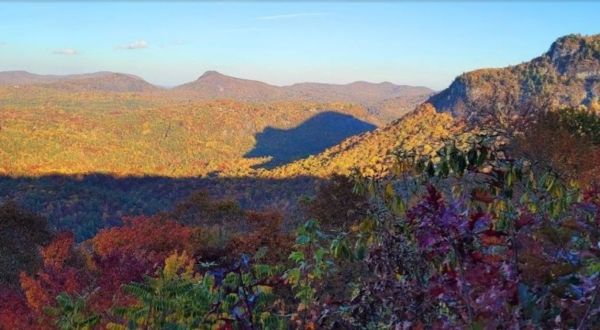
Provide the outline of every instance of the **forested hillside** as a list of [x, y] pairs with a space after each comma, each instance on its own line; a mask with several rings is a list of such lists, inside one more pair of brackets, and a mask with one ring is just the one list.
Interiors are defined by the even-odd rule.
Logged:
[[309, 174], [324, 177], [328, 177], [334, 174], [348, 175], [358, 168], [360, 174], [370, 176], [384, 176], [394, 169], [394, 165], [399, 154], [414, 151], [426, 153], [433, 152], [444, 140], [461, 131], [461, 122], [455, 120], [448, 114], [438, 113], [430, 105], [425, 104], [403, 118], [377, 130], [348, 138], [341, 143], [319, 154], [275, 169], [270, 172], [274, 175], [280, 177], [300, 174], [305, 175]]
[[[340, 86], [324, 88], [357, 96], [347, 102], [277, 101], [281, 88], [211, 72], [179, 90], [179, 97], [165, 98], [163, 92], [97, 90], [104, 82], [80, 90], [52, 84], [65, 82], [0, 87], [0, 329], [596, 329], [600, 327], [600, 121], [597, 106], [600, 60], [597, 36], [569, 36], [558, 39], [547, 54], [530, 62], [503, 69], [487, 69], [463, 74], [448, 88], [386, 126], [384, 115], [357, 101], [378, 93], [359, 83], [361, 94]], [[245, 100], [207, 100], [226, 93], [233, 99], [236, 91], [250, 98]], [[294, 85], [306, 91], [323, 90], [323, 85]]]
[[[0, 136], [1, 148], [0, 173], [27, 176], [46, 174], [82, 174], [96, 172], [129, 175], [197, 176], [220, 171], [232, 175], [250, 173], [252, 168], [268, 161], [270, 157], [285, 163], [325, 149], [352, 135], [371, 130], [383, 123], [360, 106], [346, 103], [321, 104], [300, 102], [244, 103], [229, 101], [170, 102], [164, 99], [134, 94], [121, 94], [90, 92], [71, 93], [66, 91], [58, 92], [41, 87], [28, 86], [21, 89], [1, 89]], [[286, 147], [252, 154], [253, 148], [262, 148], [257, 143], [274, 144], [284, 142]], [[268, 130], [285, 130], [275, 141], [258, 141]], [[334, 116], [322, 116], [329, 113]]]
[[[577, 110], [543, 116], [517, 136], [504, 135], [503, 130], [470, 133], [456, 132], [430, 151], [399, 153], [395, 161], [396, 171], [378, 179], [368, 175], [336, 176], [321, 184], [314, 198], [303, 198], [302, 213], [311, 220], [300, 222], [295, 233], [288, 230], [280, 213], [245, 211], [231, 200], [211, 200], [205, 193], [194, 194], [171, 210], [153, 216], [125, 218], [123, 225], [103, 230], [90, 239], [77, 245], [71, 233], [54, 233], [45, 227], [42, 219], [7, 203], [0, 210], [6, 250], [27, 246], [40, 247], [2, 256], [12, 261], [11, 267], [2, 269], [3, 286], [0, 307], [0, 323], [11, 328], [125, 328], [129, 327], [178, 328], [363, 328], [407, 325], [426, 328], [505, 327], [556, 327], [594, 329], [599, 323], [596, 298], [600, 254], [598, 250], [600, 206], [597, 187], [583, 169], [594, 171], [600, 155], [596, 135], [583, 134], [600, 122], [596, 115]], [[565, 173], [551, 161], [563, 154], [557, 140], [548, 135], [541, 145], [527, 138], [527, 134], [544, 135], [550, 131], [577, 143], [579, 153], [570, 154], [570, 160], [578, 166]], [[529, 149], [543, 151], [544, 158], [534, 161], [526, 156]]]

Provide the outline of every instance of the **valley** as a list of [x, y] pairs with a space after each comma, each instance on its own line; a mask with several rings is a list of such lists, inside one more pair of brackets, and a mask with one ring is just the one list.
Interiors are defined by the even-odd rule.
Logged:
[[[504, 69], [485, 69], [462, 75], [447, 89], [430, 97], [430, 89], [358, 82], [346, 85], [335, 85], [307, 83], [278, 87], [256, 81], [234, 78], [210, 70], [195, 81], [168, 90], [153, 86], [136, 76], [103, 72], [82, 75], [46, 76], [20, 72], [1, 72], [0, 153], [0, 201], [14, 200], [47, 217], [55, 227], [72, 229], [80, 239], [90, 237], [100, 228], [120, 223], [122, 215], [149, 215], [171, 208], [194, 191], [206, 190], [215, 198], [233, 199], [248, 209], [278, 209], [287, 214], [290, 226], [298, 216], [298, 198], [313, 195], [319, 184], [333, 175], [351, 175], [355, 173], [369, 177], [384, 177], [398, 171], [396, 163], [399, 153], [432, 154], [450, 138], [485, 127], [485, 122], [512, 126], [511, 113], [525, 109], [542, 111], [545, 105], [556, 109], [581, 105], [594, 109], [600, 94], [594, 87], [595, 75], [576, 75], [580, 71], [593, 72], [597, 42], [591, 37], [582, 39], [578, 46], [565, 36], [555, 42], [548, 53], [527, 63]], [[390, 112], [400, 116], [407, 111], [401, 106], [386, 114], [377, 114], [370, 106], [400, 101], [417, 110], [388, 123]], [[540, 79], [535, 89], [527, 89], [534, 70], [551, 72], [553, 79]], [[126, 180], [128, 189], [98, 204], [94, 195], [110, 196], [119, 180]], [[571, 90], [572, 97], [548, 98], [549, 89]], [[584, 64], [568, 64], [557, 53]], [[505, 89], [507, 76], [513, 81], [514, 89]], [[536, 100], [553, 100], [542, 105]], [[474, 81], [462, 88], [463, 81]], [[149, 184], [156, 181], [166, 184]]]
[[[207, 71], [196, 80], [170, 88], [158, 87], [133, 74], [104, 72], [68, 75], [40, 75], [22, 71], [0, 71], [0, 329], [477, 329], [526, 328], [593, 329], [600, 325], [600, 165], [600, 35], [567, 35], [552, 42], [548, 51], [530, 61], [503, 68], [485, 68], [460, 74], [447, 88], [437, 92], [425, 87], [359, 81], [346, 84], [299, 83], [282, 86]], [[122, 49], [145, 48], [139, 41]]]

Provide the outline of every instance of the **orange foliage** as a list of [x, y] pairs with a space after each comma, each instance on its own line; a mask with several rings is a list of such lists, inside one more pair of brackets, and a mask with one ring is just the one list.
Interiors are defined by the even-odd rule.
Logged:
[[64, 292], [71, 294], [80, 293], [85, 286], [89, 278], [85, 272], [72, 267], [66, 267], [60, 270], [50, 267], [49, 269], [45, 269], [37, 273], [37, 276], [33, 277], [21, 272], [20, 278], [21, 286], [24, 292], [29, 306], [33, 310], [41, 314], [45, 307], [54, 305], [55, 297]]
[[118, 252], [126, 254], [133, 254], [141, 252], [147, 252], [163, 259], [174, 251], [192, 251], [191, 240], [197, 229], [187, 227], [170, 220], [166, 220], [155, 217], [135, 217], [125, 219], [123, 227], [118, 227], [102, 230], [91, 240], [94, 250], [99, 256], [107, 256]]
[[74, 242], [74, 235], [70, 232], [61, 232], [48, 246], [41, 248], [41, 254], [43, 258], [45, 268], [46, 267], [54, 267], [58, 269], [62, 268], [68, 258], [72, 256], [73, 252], [72, 250]]
[[21, 286], [25, 293], [28, 305], [36, 312], [41, 312], [44, 306], [46, 306], [50, 304], [53, 297], [50, 296], [41, 283], [37, 281], [33, 278], [24, 273], [21, 273], [20, 278]]
[[60, 234], [49, 244], [41, 249], [44, 267], [33, 276], [21, 271], [20, 278], [21, 288], [25, 296], [28, 308], [37, 315], [41, 324], [50, 322], [52, 320], [46, 320], [47, 316], [44, 312], [45, 308], [55, 305], [56, 300], [56, 296], [63, 292], [70, 294], [75, 294], [82, 293], [89, 285], [91, 279], [88, 270], [77, 264], [77, 255], [74, 249], [74, 238], [72, 233], [65, 232]]

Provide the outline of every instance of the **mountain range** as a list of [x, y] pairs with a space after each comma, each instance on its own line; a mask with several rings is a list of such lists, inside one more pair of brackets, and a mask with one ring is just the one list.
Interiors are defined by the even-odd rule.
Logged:
[[279, 101], [297, 101], [327, 103], [332, 102], [354, 103], [365, 107], [373, 114], [377, 115], [387, 122], [397, 118], [411, 110], [435, 92], [429, 88], [404, 85], [396, 85], [389, 82], [375, 83], [360, 81], [347, 84], [301, 83], [285, 86], [277, 86], [258, 81], [231, 77], [215, 71], [208, 71], [201, 75], [197, 80], [168, 89], [152, 85], [138, 76], [127, 74], [110, 72], [70, 75], [39, 75], [23, 71], [0, 71], [0, 86], [16, 86], [31, 85], [64, 91], [107, 92], [131, 92], [160, 95], [161, 97], [179, 100], [207, 100], [226, 99], [235, 101], [261, 103]]
[[[169, 195], [171, 191], [190, 191], [194, 187], [206, 188], [214, 195], [242, 200], [245, 207], [294, 209], [301, 195], [313, 195], [316, 182], [337, 175], [351, 175], [356, 168], [364, 175], [374, 177], [394, 171], [396, 152], [416, 150], [431, 154], [447, 139], [466, 130], [465, 119], [477, 119], [490, 111], [533, 109], [539, 111], [569, 106], [586, 106], [594, 110], [599, 95], [600, 35], [592, 36], [569, 36], [558, 39], [547, 52], [529, 62], [505, 68], [477, 70], [460, 75], [448, 88], [433, 96], [415, 93], [415, 89], [386, 83], [374, 84], [360, 82], [344, 85], [306, 83], [280, 87], [254, 81], [230, 77], [210, 70], [195, 81], [168, 90], [145, 85], [139, 77], [108, 73], [62, 77], [33, 75], [25, 72], [0, 73], [0, 118], [0, 197], [42, 205], [38, 200], [56, 200], [56, 195], [29, 197], [41, 191], [64, 191], [54, 207], [41, 209], [42, 214], [67, 227], [87, 218], [92, 229], [105, 225], [145, 203], [151, 206], [147, 211], [154, 212], [153, 198], [160, 198], [168, 206], [183, 195]], [[127, 180], [117, 185], [131, 185], [123, 200], [118, 196], [107, 210], [81, 202], [77, 205], [87, 217], [77, 215], [65, 220], [62, 211], [72, 204], [72, 195], [95, 194], [87, 187], [98, 185], [93, 172], [125, 178], [157, 176], [173, 183], [168, 190], [142, 180]], [[410, 104], [413, 111], [386, 124], [373, 108], [398, 110], [397, 104]], [[90, 174], [90, 179], [77, 190], [63, 183], [55, 174], [70, 176]], [[101, 199], [113, 194], [113, 183], [105, 183]], [[29, 177], [49, 176], [34, 185]], [[131, 81], [142, 82], [137, 88], [124, 88]], [[181, 189], [191, 177], [198, 183]], [[346, 99], [341, 102], [321, 103], [325, 100]], [[23, 177], [17, 186], [12, 177]], [[142, 199], [137, 191], [149, 193]], [[137, 89], [142, 92], [114, 92]], [[26, 191], [14, 197], [14, 189], [20, 191]], [[123, 85], [106, 83], [121, 80]], [[80, 200], [96, 201], [87, 197]]]
[[[303, 83], [280, 87], [257, 81], [230, 77], [214, 71], [207, 71], [195, 81], [169, 89], [156, 87], [135, 76], [106, 72], [65, 76], [44, 76], [18, 71], [0, 73], [0, 84], [8, 85], [0, 89], [6, 95], [0, 104], [25, 107], [34, 114], [40, 106], [60, 109], [77, 108], [79, 116], [76, 121], [91, 121], [95, 127], [111, 124], [144, 126], [139, 131], [148, 136], [154, 125], [163, 136], [193, 132], [201, 148], [198, 153], [213, 145], [228, 146], [231, 152], [206, 152], [208, 162], [213, 156], [227, 154], [224, 159], [247, 157], [273, 157], [271, 165], [283, 165], [282, 169], [272, 169], [269, 175], [284, 176], [290, 173], [328, 175], [339, 172], [346, 173], [352, 168], [387, 163], [396, 146], [404, 139], [415, 145], [442, 138], [456, 126], [456, 119], [479, 119], [486, 114], [502, 111], [549, 110], [564, 107], [586, 106], [591, 109], [600, 109], [600, 35], [585, 36], [569, 35], [556, 40], [544, 54], [527, 62], [504, 68], [482, 69], [462, 74], [446, 89], [432, 96], [431, 89], [382, 83], [354, 82], [346, 85]], [[295, 155], [289, 149], [299, 147], [317, 132], [322, 133], [323, 139], [333, 132], [326, 127], [331, 119], [346, 121], [345, 115], [323, 116], [329, 110], [354, 117], [351, 127], [360, 127], [356, 136], [338, 136], [316, 149], [305, 146], [308, 151]], [[29, 85], [63, 92], [60, 97], [49, 101], [44, 95], [33, 101], [10, 86], [15, 84]], [[122, 107], [127, 117], [91, 118], [86, 109], [94, 107], [103, 108]], [[106, 95], [123, 91], [136, 92], [116, 99], [118, 103], [106, 103]], [[77, 90], [93, 92], [84, 98], [67, 92]], [[194, 123], [189, 129], [180, 123], [176, 125], [170, 122], [179, 116], [182, 122]], [[154, 109], [143, 113], [127, 113], [129, 108]], [[421, 109], [413, 115], [399, 119], [404, 113], [416, 108]], [[272, 155], [274, 147], [266, 144], [278, 142], [277, 155]], [[205, 103], [228, 98], [232, 103]], [[311, 121], [311, 116], [320, 116], [328, 120]], [[197, 129], [201, 126], [211, 127], [209, 131]], [[344, 102], [357, 105], [361, 108], [346, 106]], [[151, 140], [147, 148], [156, 149]], [[148, 100], [144, 95], [157, 95]], [[136, 130], [130, 130], [135, 140]], [[109, 92], [100, 95], [96, 91]], [[57, 118], [67, 115], [56, 114]]]

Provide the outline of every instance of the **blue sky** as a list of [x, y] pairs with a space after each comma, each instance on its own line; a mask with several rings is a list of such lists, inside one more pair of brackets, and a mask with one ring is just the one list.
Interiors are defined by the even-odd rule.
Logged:
[[506, 2], [481, 3], [473, 2], [378, 2], [372, 3], [342, 2], [274, 2], [240, 3], [230, 2], [138, 2], [128, 3], [106, 2], [85, 3], [75, 2], [54, 3], [50, 2], [19, 3], [15, 2], [0, 2], [0, 70], [23, 70], [47, 74], [79, 73], [106, 70], [136, 74], [155, 84], [170, 86], [193, 80], [207, 70], [216, 70], [229, 75], [260, 80], [279, 85], [305, 81], [344, 83], [359, 80], [428, 86], [437, 89], [445, 88], [459, 73], [483, 67], [500, 67], [526, 61], [545, 52], [557, 37], [572, 33], [592, 34], [600, 33], [600, 2], [532, 2], [528, 3]]

